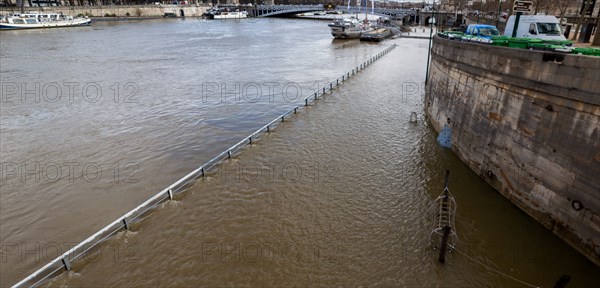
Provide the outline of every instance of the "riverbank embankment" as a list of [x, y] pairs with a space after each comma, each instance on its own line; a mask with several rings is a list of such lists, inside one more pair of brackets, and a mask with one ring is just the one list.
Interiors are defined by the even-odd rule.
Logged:
[[475, 172], [509, 200], [590, 259], [600, 266], [600, 181], [597, 176], [600, 172], [600, 105], [598, 94], [600, 87], [600, 58], [551, 52], [531, 51], [448, 40], [435, 37], [433, 41], [430, 77], [425, 103], [427, 116], [437, 131], [445, 127], [451, 129], [451, 149]]
[[[31, 12], [60, 13], [73, 16], [84, 15], [93, 18], [117, 17], [122, 18], [126, 17], [139, 18], [151, 18], [162, 17], [167, 13], [171, 13], [179, 17], [201, 17], [203, 13], [207, 11], [211, 6], [207, 4], [187, 5], [169, 5], [162, 4], [158, 5], [131, 5], [127, 6], [121, 5], [99, 6], [61, 6], [39, 7], [26, 7], [25, 12]], [[21, 11], [16, 7], [6, 8], [0, 9], [0, 14], [7, 14]]]

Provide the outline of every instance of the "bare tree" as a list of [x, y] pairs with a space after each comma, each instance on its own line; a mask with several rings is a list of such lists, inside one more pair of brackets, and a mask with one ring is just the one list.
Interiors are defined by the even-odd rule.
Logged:
[[547, 0], [535, 0], [534, 3], [534, 14], [536, 14], [547, 7], [548, 6], [548, 2], [551, 2]]
[[582, 25], [587, 12], [589, 10], [589, 6], [591, 3], [591, 1], [584, 0], [585, 2], [585, 4], [580, 14], [580, 16], [577, 23], [576, 30], [575, 28], [573, 39], [577, 41], [577, 37], [580, 31], [581, 25]]
[[600, 46], [600, 35], [599, 28], [598, 28], [600, 24], [600, 9], [596, 18], [596, 30], [593, 41], [592, 42], [592, 46]]
[[572, 1], [573, 0], [552, 0], [552, 7], [554, 10], [558, 10], [559, 14], [559, 19], [560, 19], [564, 18], [569, 7]]

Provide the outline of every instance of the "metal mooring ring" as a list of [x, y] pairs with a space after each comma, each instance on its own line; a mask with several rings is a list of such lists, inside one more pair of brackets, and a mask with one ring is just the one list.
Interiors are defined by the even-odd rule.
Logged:
[[583, 209], [583, 205], [580, 201], [576, 200], [573, 200], [571, 203], [572, 208], [577, 211], [581, 211], [579, 210]]

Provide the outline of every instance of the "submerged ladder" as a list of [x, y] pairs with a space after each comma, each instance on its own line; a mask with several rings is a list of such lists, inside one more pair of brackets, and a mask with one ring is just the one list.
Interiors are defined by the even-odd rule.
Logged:
[[445, 186], [441, 195], [434, 200], [430, 207], [430, 211], [433, 225], [432, 230], [429, 236], [430, 241], [435, 248], [439, 247], [440, 250], [439, 259], [440, 263], [445, 263], [445, 255], [448, 245], [454, 248], [457, 235], [455, 229], [455, 214], [457, 207], [456, 201], [450, 193], [448, 187], [449, 171], [446, 171], [445, 178]]

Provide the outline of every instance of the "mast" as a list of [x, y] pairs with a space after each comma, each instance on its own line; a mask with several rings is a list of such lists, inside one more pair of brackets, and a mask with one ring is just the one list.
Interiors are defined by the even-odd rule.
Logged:
[[375, 0], [371, 0], [372, 4], [372, 14], [374, 15], [375, 14], [374, 11], [374, 4]]
[[[368, 24], [368, 0], [364, 0], [365, 2], [365, 20]], [[361, 3], [362, 5], [362, 0]]]

